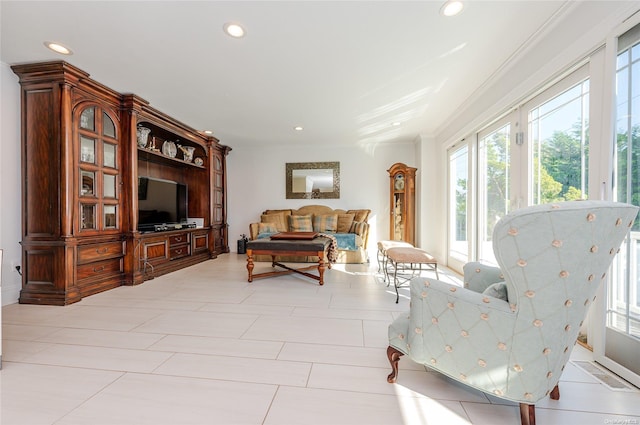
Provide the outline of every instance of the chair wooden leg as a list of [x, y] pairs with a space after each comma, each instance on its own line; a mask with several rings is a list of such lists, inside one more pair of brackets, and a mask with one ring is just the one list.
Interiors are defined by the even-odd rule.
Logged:
[[554, 400], [559, 400], [560, 396], [559, 388], [558, 385], [556, 385], [550, 394], [550, 398]]
[[387, 353], [388, 359], [392, 368], [392, 372], [388, 375], [387, 379], [388, 383], [395, 383], [397, 378], [398, 370], [398, 365], [399, 359], [404, 354], [391, 346], [388, 346]]
[[535, 405], [532, 404], [520, 403], [520, 407], [521, 425], [535, 425]]

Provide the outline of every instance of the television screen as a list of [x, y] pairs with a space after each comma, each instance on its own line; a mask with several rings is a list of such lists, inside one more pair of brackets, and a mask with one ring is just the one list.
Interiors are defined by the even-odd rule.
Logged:
[[187, 185], [173, 181], [146, 177], [139, 177], [138, 182], [138, 230], [154, 230], [154, 225], [178, 223], [186, 221], [188, 201], [187, 196]]

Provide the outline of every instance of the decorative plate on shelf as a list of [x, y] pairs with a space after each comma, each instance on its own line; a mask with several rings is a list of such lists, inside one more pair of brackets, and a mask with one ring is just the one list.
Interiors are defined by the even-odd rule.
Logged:
[[194, 160], [194, 164], [199, 165], [197, 166], [202, 166], [203, 164], [203, 159], [199, 157], [196, 157]]
[[176, 158], [175, 157], [177, 153], [177, 148], [175, 143], [170, 141], [165, 141], [162, 146], [162, 152], [163, 154], [172, 158]]

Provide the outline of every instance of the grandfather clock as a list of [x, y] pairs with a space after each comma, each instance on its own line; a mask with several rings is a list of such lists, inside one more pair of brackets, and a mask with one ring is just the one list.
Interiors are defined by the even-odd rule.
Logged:
[[409, 167], [402, 163], [395, 163], [388, 171], [390, 179], [390, 240], [405, 241], [415, 246], [415, 177], [417, 168]]

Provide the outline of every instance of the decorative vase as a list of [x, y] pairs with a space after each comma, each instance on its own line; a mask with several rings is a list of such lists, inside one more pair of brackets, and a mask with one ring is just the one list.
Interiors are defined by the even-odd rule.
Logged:
[[188, 146], [177, 145], [178, 147], [182, 152], [184, 161], [188, 162], [192, 162], [195, 149], [194, 147]]
[[167, 156], [171, 158], [175, 158], [177, 153], [177, 149], [175, 143], [171, 141], [165, 141], [162, 146], [162, 153]]
[[152, 131], [148, 128], [144, 127], [141, 127], [141, 126], [137, 128], [137, 143], [140, 148], [144, 148], [147, 146], [149, 133]]

